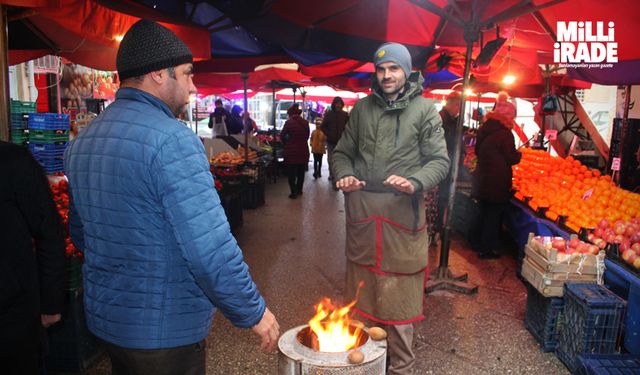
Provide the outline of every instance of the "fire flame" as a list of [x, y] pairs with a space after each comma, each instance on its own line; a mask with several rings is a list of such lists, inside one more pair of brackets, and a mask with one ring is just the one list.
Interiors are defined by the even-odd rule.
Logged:
[[349, 312], [356, 302], [356, 300], [343, 307], [335, 306], [329, 298], [324, 298], [321, 302], [315, 306], [316, 310], [316, 314], [309, 322], [309, 326], [311, 330], [317, 337], [317, 348], [314, 341], [314, 349], [324, 352], [344, 352], [356, 346], [358, 340], [360, 336], [361, 328], [350, 326]]

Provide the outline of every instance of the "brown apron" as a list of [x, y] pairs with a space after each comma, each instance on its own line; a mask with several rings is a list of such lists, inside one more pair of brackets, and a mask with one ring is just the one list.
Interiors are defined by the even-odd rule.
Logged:
[[374, 321], [385, 324], [406, 324], [423, 318], [423, 298], [428, 256], [428, 236], [427, 232], [424, 201], [419, 194], [413, 195], [358, 191], [345, 194], [347, 230], [346, 237], [347, 274], [345, 295], [348, 301], [355, 299], [359, 282], [364, 280], [364, 285], [359, 292], [356, 308], [361, 315]]

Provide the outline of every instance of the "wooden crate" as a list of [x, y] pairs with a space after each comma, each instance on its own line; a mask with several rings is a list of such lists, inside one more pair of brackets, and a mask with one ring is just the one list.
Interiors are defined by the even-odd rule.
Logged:
[[558, 260], [556, 249], [552, 249], [546, 254], [527, 244], [525, 247], [525, 256], [528, 258], [540, 268], [549, 273], [572, 273], [584, 275], [597, 275], [596, 259], [594, 255], [588, 254], [576, 254], [565, 262]]
[[548, 272], [538, 265], [529, 257], [525, 257], [522, 268], [522, 276], [536, 289], [545, 297], [562, 297], [564, 284], [568, 282], [596, 283], [596, 275], [590, 275], [562, 272]]

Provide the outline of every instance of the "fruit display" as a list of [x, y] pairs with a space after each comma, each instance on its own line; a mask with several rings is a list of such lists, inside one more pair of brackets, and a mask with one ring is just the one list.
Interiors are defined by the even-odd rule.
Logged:
[[93, 97], [96, 99], [102, 99], [115, 100], [115, 94], [119, 86], [117, 82], [113, 72], [105, 71], [94, 70], [94, 82]]
[[607, 219], [602, 219], [594, 230], [588, 234], [588, 240], [595, 244], [600, 248], [605, 248], [607, 244], [615, 244], [617, 248], [614, 254], [636, 270], [640, 270], [640, 218], [635, 218], [630, 221], [625, 221], [619, 220], [612, 224]]
[[80, 65], [72, 64], [65, 64], [63, 70], [62, 79], [60, 84], [62, 91], [63, 104], [67, 108], [80, 108], [85, 106], [84, 100], [92, 97], [93, 91], [93, 74], [92, 69]]
[[579, 239], [575, 235], [570, 239], [568, 240], [562, 237], [536, 236], [532, 239], [547, 250], [553, 249], [557, 250], [557, 258], [559, 262], [564, 262], [581, 254], [597, 255], [601, 249], [594, 244], [588, 243]]
[[215, 165], [230, 165], [228, 166], [237, 165], [243, 163], [244, 157], [238, 154], [233, 152], [225, 151], [226, 152], [221, 152], [217, 154], [210, 159], [210, 164]]
[[62, 221], [65, 233], [65, 240], [66, 244], [65, 251], [66, 258], [76, 258], [83, 259], [83, 254], [75, 247], [71, 241], [68, 228], [69, 195], [68, 194], [68, 182], [64, 176], [59, 175], [50, 179], [50, 189], [52, 192], [55, 204]]
[[553, 220], [559, 216], [566, 217], [566, 226], [577, 232], [582, 228], [595, 228], [598, 222], [603, 218], [610, 222], [615, 222], [619, 220], [630, 222], [633, 218], [640, 217], [640, 195], [619, 188], [612, 183], [610, 176], [603, 175], [597, 170], [591, 170], [570, 156], [564, 159], [552, 156], [543, 150], [522, 149], [522, 161], [513, 167], [513, 188], [516, 192], [516, 198], [527, 202], [529, 206], [535, 210], [542, 208], [546, 211], [546, 215]]
[[[255, 162], [258, 158], [257, 152], [253, 150], [249, 150], [248, 153], [248, 159], [245, 161], [251, 162]], [[246, 157], [245, 156], [245, 149], [242, 145], [238, 145], [237, 150], [237, 151], [242, 158]]]

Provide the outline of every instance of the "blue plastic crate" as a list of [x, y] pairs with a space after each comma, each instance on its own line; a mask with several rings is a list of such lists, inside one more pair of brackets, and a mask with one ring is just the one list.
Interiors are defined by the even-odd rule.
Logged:
[[58, 172], [63, 172], [64, 170], [63, 159], [59, 158], [36, 158], [37, 160], [41, 165], [45, 171], [46, 173], [50, 174]]
[[630, 353], [640, 357], [640, 278], [625, 268], [614, 262], [609, 259], [605, 259], [606, 270], [605, 273], [605, 285], [616, 294], [627, 301], [627, 311], [623, 326], [624, 326], [624, 348]]
[[616, 352], [624, 310], [626, 305], [625, 301], [604, 287], [596, 284], [572, 283], [566, 283], [564, 289], [564, 324], [560, 332], [556, 353], [558, 357], [567, 367], [571, 372], [575, 372], [578, 366], [578, 356], [582, 354], [612, 354]]
[[640, 358], [632, 355], [598, 355], [590, 354], [588, 355], [581, 355], [577, 358], [579, 363], [575, 375], [627, 375], [640, 374]]
[[70, 127], [70, 117], [68, 114], [46, 113], [32, 113], [29, 117], [28, 125], [30, 129], [51, 130], [68, 130]]
[[556, 349], [558, 342], [558, 335], [563, 323], [563, 314], [564, 302], [563, 298], [551, 297], [545, 297], [541, 294], [532, 286], [527, 283], [527, 288], [528, 294], [525, 315], [524, 325], [536, 339], [540, 343], [542, 352], [550, 352]]
[[47, 143], [34, 141], [32, 140], [30, 144], [30, 149], [31, 149], [37, 152], [46, 151], [60, 151], [64, 152], [68, 144], [68, 142], [63, 142]]

